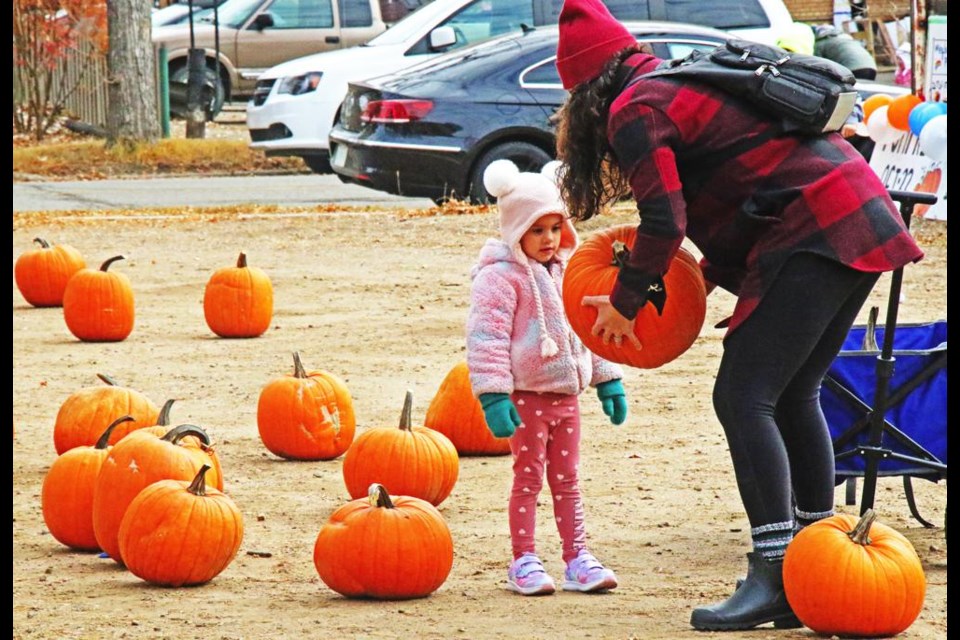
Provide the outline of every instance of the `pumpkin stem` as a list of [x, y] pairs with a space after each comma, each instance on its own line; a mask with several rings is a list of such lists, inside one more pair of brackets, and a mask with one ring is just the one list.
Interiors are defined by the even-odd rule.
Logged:
[[612, 243], [612, 258], [611, 265], [622, 269], [626, 266], [630, 253], [630, 249], [624, 242], [617, 240]]
[[44, 239], [40, 237], [36, 237], [32, 240], [37, 243], [42, 247], [40, 248], [49, 248], [50, 244]]
[[103, 262], [100, 268], [100, 271], [106, 272], [112, 263], [116, 261], [125, 259], [123, 255], [119, 255], [111, 258]]
[[399, 423], [399, 429], [407, 431], [411, 431], [412, 395], [411, 391], [407, 389]]
[[368, 499], [372, 507], [381, 507], [391, 509], [395, 507], [386, 489], [383, 485], [376, 483], [372, 483], [368, 489]]
[[108, 446], [108, 442], [112, 432], [116, 426], [124, 422], [133, 421], [135, 420], [131, 415], [125, 415], [112, 422], [100, 436], [95, 445], [95, 449], [104, 449]]
[[211, 469], [211, 465], [203, 464], [196, 475], [192, 482], [187, 489], [191, 493], [198, 496], [202, 496], [206, 495], [205, 490], [205, 474], [207, 470]]
[[175, 399], [168, 399], [164, 404], [161, 410], [157, 419], [157, 426], [168, 426], [170, 423], [169, 417], [170, 411]]
[[203, 445], [210, 445], [211, 441], [208, 435], [203, 429], [198, 426], [187, 424], [182, 424], [168, 431], [161, 439], [176, 444], [184, 437], [188, 435], [196, 436], [200, 440]]
[[302, 363], [299, 352], [293, 352], [294, 364], [295, 369], [294, 372], [294, 377], [304, 379], [308, 377], [305, 369]]
[[852, 531], [846, 533], [855, 543], [866, 546], [870, 545], [871, 541], [869, 537], [869, 531], [877, 516], [873, 509], [867, 509], [862, 516]]
[[242, 250], [238, 257], [237, 264], [237, 268], [247, 268], [247, 260], [246, 255]]
[[107, 384], [113, 386], [119, 386], [115, 380], [110, 376], [106, 374], [96, 373], [97, 377], [102, 381]]

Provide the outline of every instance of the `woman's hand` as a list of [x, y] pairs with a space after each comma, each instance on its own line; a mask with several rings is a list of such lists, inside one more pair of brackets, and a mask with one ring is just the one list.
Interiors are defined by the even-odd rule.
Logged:
[[583, 296], [582, 305], [595, 306], [598, 311], [597, 319], [591, 330], [592, 335], [601, 337], [603, 344], [607, 346], [611, 341], [618, 346], [622, 346], [624, 336], [637, 350], [642, 349], [642, 344], [634, 333], [634, 320], [627, 319], [614, 308], [610, 302], [608, 295], [599, 295], [595, 296]]

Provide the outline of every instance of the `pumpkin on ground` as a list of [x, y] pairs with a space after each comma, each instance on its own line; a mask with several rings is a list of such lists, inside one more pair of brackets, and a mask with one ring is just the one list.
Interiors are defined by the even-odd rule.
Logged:
[[266, 448], [279, 457], [296, 460], [328, 460], [337, 458], [347, 450], [353, 442], [356, 426], [352, 398], [344, 382], [334, 374], [324, 371], [307, 372], [303, 366], [299, 353], [294, 352], [294, 373], [276, 378], [268, 383], [261, 391], [258, 402], [257, 419], [259, 435]]
[[204, 584], [220, 574], [234, 559], [242, 542], [243, 532], [242, 515], [233, 500], [219, 490], [206, 487], [205, 476], [211, 466], [203, 464], [192, 481], [160, 480], [149, 485], [137, 494], [124, 513], [118, 533], [120, 554], [128, 570], [139, 578], [157, 585], [174, 587]]
[[440, 587], [449, 575], [453, 562], [453, 546], [451, 533], [440, 512], [428, 502], [411, 496], [390, 495], [382, 484], [372, 484], [366, 497], [353, 500], [337, 509], [320, 530], [314, 545], [314, 564], [322, 581], [331, 589], [347, 597], [397, 600], [425, 597]]
[[149, 427], [132, 432], [114, 446], [103, 463], [94, 488], [93, 517], [94, 531], [99, 547], [118, 563], [124, 564], [119, 546], [118, 533], [125, 510], [140, 491], [154, 482], [166, 479], [191, 481], [203, 465], [212, 467], [208, 482], [219, 490], [223, 491], [223, 478], [219, 460], [206, 432], [198, 426], [185, 424], [170, 429], [164, 426]]
[[440, 432], [424, 427], [411, 425], [412, 393], [407, 391], [398, 427], [374, 427], [361, 434], [347, 451], [343, 461], [342, 472], [348, 492], [353, 499], [363, 498], [371, 484], [376, 482], [391, 487], [394, 494], [417, 497], [437, 506], [449, 496], [457, 480], [459, 471], [459, 458], [453, 443]]
[[424, 426], [444, 434], [454, 445], [460, 456], [493, 456], [510, 454], [509, 438], [495, 438], [487, 426], [482, 407], [478, 399], [474, 396], [469, 377], [469, 371], [466, 361], [461, 361], [454, 366], [445, 377], [429, 405], [424, 420]]
[[78, 271], [86, 267], [85, 259], [75, 248], [65, 244], [56, 244], [52, 245], [39, 236], [33, 240], [40, 248], [27, 250], [18, 257], [15, 263], [15, 283], [21, 294], [28, 303], [36, 307], [55, 307], [62, 306], [64, 293], [68, 280]]
[[134, 420], [131, 416], [122, 416], [108, 426], [94, 446], [80, 446], [72, 448], [56, 458], [44, 477], [41, 494], [41, 506], [44, 522], [51, 535], [59, 542], [68, 547], [83, 551], [100, 551], [93, 529], [93, 500], [96, 480], [103, 463], [109, 452], [109, 439], [113, 430], [121, 423]]
[[926, 583], [922, 564], [912, 544], [895, 529], [877, 522], [873, 509], [867, 509], [860, 519], [848, 514], [837, 514], [803, 528], [788, 546], [783, 563], [783, 583], [788, 602], [801, 622], [816, 633], [829, 636], [891, 637], [907, 629], [915, 620], [923, 607]]
[[210, 329], [221, 338], [248, 338], [260, 336], [269, 328], [273, 311], [273, 290], [271, 281], [264, 271], [256, 267], [248, 266], [246, 254], [241, 252], [235, 267], [226, 267], [216, 270], [209, 279], [205, 289], [203, 303], [205, 321]]
[[97, 373], [97, 377], [107, 385], [84, 387], [70, 395], [59, 408], [53, 430], [53, 436], [56, 452], [61, 455], [73, 447], [94, 445], [102, 433], [118, 416], [130, 415], [134, 420], [116, 426], [110, 436], [109, 444], [113, 445], [132, 431], [157, 424], [160, 411], [152, 401], [139, 391], [119, 385], [111, 376]]
[[135, 319], [135, 306], [133, 290], [130, 281], [124, 273], [107, 271], [113, 263], [125, 257], [116, 256], [104, 261], [98, 270], [86, 268], [77, 271], [68, 281], [63, 298], [63, 313], [66, 324], [71, 333], [81, 341], [92, 342], [113, 342], [125, 340], [133, 330]]
[[636, 239], [636, 226], [625, 224], [599, 231], [585, 240], [570, 258], [564, 276], [562, 294], [565, 312], [574, 331], [591, 351], [608, 360], [640, 368], [655, 368], [674, 360], [687, 350], [698, 337], [706, 316], [706, 289], [701, 269], [692, 254], [681, 246], [663, 277], [666, 300], [661, 316], [652, 303], [644, 305], [635, 317], [634, 332], [644, 347], [638, 350], [625, 340], [623, 346], [606, 344], [591, 332], [598, 315], [597, 307], [581, 304], [585, 296], [610, 295], [620, 271]]

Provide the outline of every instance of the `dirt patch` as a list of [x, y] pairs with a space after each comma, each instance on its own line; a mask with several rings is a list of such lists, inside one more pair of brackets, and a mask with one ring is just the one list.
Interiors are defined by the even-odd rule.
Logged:
[[[460, 477], [450, 497], [439, 506], [454, 536], [455, 564], [445, 584], [429, 598], [402, 602], [350, 601], [327, 589], [312, 564], [313, 543], [324, 521], [349, 498], [341, 474], [341, 460], [290, 463], [268, 453], [257, 436], [256, 409], [260, 390], [272, 379], [292, 370], [292, 351], [300, 351], [306, 367], [331, 371], [347, 382], [355, 403], [359, 430], [397, 424], [406, 389], [414, 393], [414, 422], [422, 422], [428, 404], [448, 370], [464, 356], [463, 327], [468, 304], [469, 268], [485, 238], [495, 232], [494, 214], [406, 216], [396, 212], [267, 212], [101, 220], [81, 216], [14, 216], [13, 258], [29, 248], [35, 235], [77, 247], [92, 265], [119, 253], [128, 257], [111, 268], [128, 274], [136, 293], [137, 320], [133, 333], [122, 343], [80, 343], [68, 332], [60, 309], [34, 309], [13, 289], [13, 638], [22, 638], [492, 638], [704, 638], [688, 625], [691, 607], [726, 598], [744, 569], [750, 529], [742, 513], [722, 432], [710, 406], [710, 392], [721, 350], [721, 331], [710, 328], [731, 312], [734, 299], [721, 291], [711, 296], [702, 336], [683, 357], [657, 370], [627, 370], [630, 415], [625, 425], [611, 427], [590, 390], [582, 398], [584, 437], [581, 469], [589, 541], [594, 552], [618, 574], [622, 586], [607, 594], [521, 598], [502, 589], [510, 550], [505, 506], [511, 477], [509, 457], [462, 458]], [[158, 404], [174, 397], [173, 421], [202, 425], [216, 441], [228, 492], [244, 514], [246, 531], [237, 559], [212, 582], [197, 588], [166, 589], [147, 585], [111, 560], [66, 549], [48, 534], [41, 515], [40, 488], [55, 455], [51, 430], [60, 404], [77, 389], [97, 384], [97, 372], [143, 392]], [[920, 514], [939, 526], [927, 530], [910, 516], [900, 478], [881, 478], [875, 505], [881, 519], [910, 538], [923, 562], [928, 583], [924, 609], [902, 639], [947, 637], [947, 568], [944, 529], [946, 483], [914, 482]], [[260, 339], [220, 340], [207, 329], [202, 312], [203, 286], [214, 269], [234, 264], [240, 249], [272, 278], [275, 291], [274, 325]], [[927, 224], [926, 260], [905, 270], [899, 322], [924, 322], [946, 317], [946, 241]], [[555, 577], [562, 573], [558, 537], [545, 499], [537, 529], [541, 555]], [[812, 638], [810, 630], [725, 633], [723, 638]], [[617, 213], [581, 225], [583, 235], [598, 227], [636, 221], [630, 212]], [[885, 275], [869, 303], [885, 308], [889, 279]], [[845, 504], [843, 485], [837, 487], [837, 510], [856, 514], [858, 506]]]

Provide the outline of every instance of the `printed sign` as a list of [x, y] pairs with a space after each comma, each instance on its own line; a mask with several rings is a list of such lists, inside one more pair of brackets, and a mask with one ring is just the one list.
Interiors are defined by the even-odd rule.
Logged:
[[935, 161], [923, 154], [919, 147], [919, 139], [908, 132], [894, 142], [876, 145], [870, 159], [870, 165], [880, 178], [887, 190], [914, 191], [937, 194], [939, 200], [933, 205], [917, 205], [914, 211], [914, 216], [930, 219], [947, 220], [947, 198], [946, 161]]

